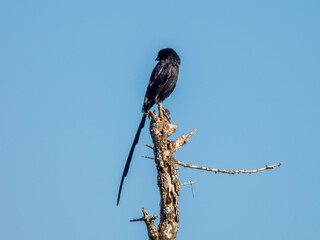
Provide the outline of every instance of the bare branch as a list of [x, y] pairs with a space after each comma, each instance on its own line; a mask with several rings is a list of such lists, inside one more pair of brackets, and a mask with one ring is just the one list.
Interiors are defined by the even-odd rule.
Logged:
[[197, 130], [194, 130], [194, 131], [187, 135], [183, 135], [176, 140], [172, 142], [171, 143], [172, 147], [171, 148], [173, 152], [174, 152], [181, 148], [182, 146], [188, 142], [191, 137]]
[[156, 158], [145, 156], [141, 156], [144, 158], [149, 159], [153, 159], [154, 160]]
[[191, 182], [184, 183], [179, 185], [181, 186], [185, 186], [189, 184], [191, 184], [191, 185], [197, 182], [189, 181]]
[[149, 220], [147, 221], [151, 220], [152, 221], [157, 219], [158, 217], [159, 216], [155, 215], [151, 217], [146, 211], [146, 215], [145, 215], [142, 217], [138, 219], [133, 219], [129, 221], [131, 222], [144, 221]]
[[237, 174], [242, 173], [248, 173], [250, 174], [258, 172], [265, 170], [272, 169], [276, 167], [280, 167], [281, 165], [281, 163], [276, 164], [267, 166], [267, 164], [265, 167], [253, 170], [226, 170], [218, 169], [203, 167], [195, 165], [187, 164], [177, 160], [176, 161], [177, 164], [185, 167], [197, 169], [202, 170], [209, 171], [217, 173]]
[[156, 215], [152, 216], [152, 217], [147, 213], [146, 209], [142, 208], [142, 211], [144, 216], [142, 218], [130, 220], [130, 222], [144, 221], [147, 227], [148, 231], [149, 239], [153, 240], [157, 240], [159, 239], [159, 235], [157, 230], [153, 221], [159, 217]]
[[144, 145], [152, 149], [154, 149], [154, 147], [150, 145], [146, 144]]
[[180, 184], [179, 187], [188, 185], [189, 184], [190, 184], [192, 193], [192, 195], [194, 198], [193, 185], [195, 182], [192, 181], [192, 178], [189, 179], [191, 180], [187, 183]]

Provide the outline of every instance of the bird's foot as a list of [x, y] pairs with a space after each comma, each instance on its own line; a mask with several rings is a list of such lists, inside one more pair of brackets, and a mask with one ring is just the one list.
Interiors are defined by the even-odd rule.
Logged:
[[150, 120], [150, 118], [155, 121], [157, 117], [156, 114], [155, 109], [154, 112], [150, 111], [149, 111], [145, 113], [148, 117]]

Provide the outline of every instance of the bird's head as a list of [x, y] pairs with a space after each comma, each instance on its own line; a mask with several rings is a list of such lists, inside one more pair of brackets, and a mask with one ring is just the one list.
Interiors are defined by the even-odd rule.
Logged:
[[167, 60], [167, 59], [177, 62], [179, 64], [181, 63], [180, 58], [176, 52], [171, 48], [164, 48], [166, 49], [161, 49], [158, 53], [156, 60], [156, 61]]

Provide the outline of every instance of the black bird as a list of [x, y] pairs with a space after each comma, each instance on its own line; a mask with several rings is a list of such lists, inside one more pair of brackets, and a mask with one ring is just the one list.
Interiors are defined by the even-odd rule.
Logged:
[[166, 48], [159, 51], [157, 56], [156, 61], [159, 61], [153, 70], [151, 75], [145, 96], [143, 105], [142, 109], [143, 115], [132, 145], [130, 150], [124, 170], [122, 176], [118, 195], [117, 204], [118, 206], [120, 198], [123, 182], [125, 177], [127, 176], [128, 172], [135, 146], [138, 142], [141, 131], [144, 126], [146, 118], [146, 112], [156, 103], [160, 103], [164, 101], [173, 91], [175, 87], [178, 78], [180, 59], [177, 53], [171, 48]]

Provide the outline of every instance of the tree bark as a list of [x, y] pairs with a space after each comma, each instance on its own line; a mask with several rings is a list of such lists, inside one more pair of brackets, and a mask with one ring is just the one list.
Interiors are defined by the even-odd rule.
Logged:
[[157, 117], [153, 114], [151, 114], [150, 132], [154, 145], [154, 155], [158, 173], [157, 182], [160, 192], [160, 223], [158, 229], [160, 239], [163, 240], [175, 239], [178, 231], [179, 214], [178, 207], [179, 187], [179, 183], [176, 166], [172, 156], [173, 152], [171, 149], [172, 144], [167, 138], [175, 132], [176, 128], [175, 124], [169, 124], [168, 120]]
[[[156, 165], [158, 174], [157, 178], [157, 182], [160, 192], [160, 222], [158, 228], [158, 234], [150, 234], [149, 230], [149, 239], [171, 240], [176, 238], [178, 230], [179, 215], [178, 206], [179, 188], [180, 188], [176, 164], [176, 161], [173, 156], [173, 153], [183, 146], [195, 132], [195, 131], [186, 136], [182, 136], [174, 141], [168, 140], [168, 137], [172, 135], [176, 130], [177, 126], [169, 122], [169, 112], [166, 112], [166, 117], [160, 116], [156, 116], [155, 112], [149, 112], [148, 115], [151, 120], [149, 128], [153, 143], [154, 158]], [[152, 221], [146, 222], [148, 230], [150, 229], [150, 225]]]

